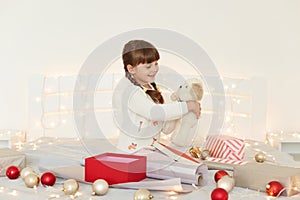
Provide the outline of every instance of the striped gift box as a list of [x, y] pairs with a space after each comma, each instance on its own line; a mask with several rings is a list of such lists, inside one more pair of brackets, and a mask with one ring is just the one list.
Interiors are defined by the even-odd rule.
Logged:
[[248, 163], [248, 161], [237, 160], [227, 159], [221, 158], [207, 157], [205, 160], [217, 163], [229, 164], [234, 165], [243, 165]]
[[223, 135], [208, 135], [206, 139], [206, 143], [205, 148], [206, 148], [211, 151], [211, 156], [217, 158], [221, 158], [235, 160], [240, 160], [244, 159], [244, 155], [245, 145], [244, 140], [243, 140], [229, 136]]

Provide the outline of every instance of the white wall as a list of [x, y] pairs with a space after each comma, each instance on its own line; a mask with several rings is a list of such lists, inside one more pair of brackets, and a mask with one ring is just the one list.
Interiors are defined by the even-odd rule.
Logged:
[[296, 0], [229, 0], [225, 1], [207, 0], [180, 1], [164, 0], [140, 1], [142, 0], [112, 1], [56, 0], [49, 1], [43, 0], [0, 0], [0, 90], [2, 94], [0, 100], [0, 129], [27, 129], [28, 109], [28, 84], [30, 77], [34, 74], [76, 74], [86, 58], [98, 45], [115, 35], [138, 28], [153, 27], [173, 30], [191, 38], [204, 48], [217, 67], [221, 74], [245, 77], [263, 77], [269, 82], [268, 93], [267, 128], [272, 130], [276, 129], [300, 131], [300, 125], [298, 121], [300, 115], [298, 103], [300, 99], [298, 76], [300, 69], [300, 36], [300, 1]]

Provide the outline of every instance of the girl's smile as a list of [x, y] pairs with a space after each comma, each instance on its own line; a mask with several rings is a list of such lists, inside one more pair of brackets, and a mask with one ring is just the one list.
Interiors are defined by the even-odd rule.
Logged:
[[159, 69], [157, 61], [155, 61], [151, 63], [142, 64], [142, 63], [138, 65], [137, 66], [132, 68], [130, 73], [134, 76], [135, 80], [141, 85], [148, 84], [146, 83], [151, 83], [155, 81], [155, 77]]

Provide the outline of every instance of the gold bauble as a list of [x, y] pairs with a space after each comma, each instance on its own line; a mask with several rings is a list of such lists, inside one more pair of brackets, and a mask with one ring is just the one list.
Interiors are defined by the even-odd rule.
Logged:
[[228, 193], [233, 189], [235, 184], [235, 180], [230, 176], [228, 175], [223, 176], [220, 180], [218, 180], [217, 184], [217, 188], [221, 188], [225, 189]]
[[69, 179], [65, 181], [63, 185], [63, 190], [66, 195], [73, 195], [78, 191], [79, 187], [79, 185], [76, 180], [73, 179]]
[[27, 187], [32, 188], [39, 185], [39, 182], [40, 180], [38, 175], [34, 173], [29, 173], [31, 174], [26, 175], [24, 179], [24, 182]]
[[199, 147], [195, 146], [194, 146], [190, 148], [189, 151], [190, 155], [195, 158], [200, 158], [201, 156], [201, 152]]
[[95, 181], [94, 182], [92, 185], [93, 194], [96, 195], [105, 195], [108, 191], [109, 187], [108, 183], [104, 180], [103, 179], [99, 179]]
[[211, 155], [211, 152], [207, 149], [202, 149], [201, 154], [201, 159], [204, 160], [208, 157], [212, 156]]
[[134, 194], [134, 200], [149, 200], [154, 198], [151, 194], [147, 189], [141, 189], [137, 190]]
[[266, 157], [265, 153], [264, 153], [261, 151], [260, 151], [256, 153], [254, 159], [255, 157], [256, 162], [260, 163], [264, 163], [262, 162], [266, 161]]
[[33, 169], [33, 168], [30, 167], [26, 167], [22, 169], [20, 173], [22, 179], [24, 179], [27, 175], [31, 173], [35, 173]]

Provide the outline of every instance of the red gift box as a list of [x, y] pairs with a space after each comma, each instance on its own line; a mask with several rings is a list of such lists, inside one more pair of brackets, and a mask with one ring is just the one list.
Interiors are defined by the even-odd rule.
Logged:
[[93, 182], [98, 179], [102, 179], [106, 180], [110, 184], [115, 184], [129, 182], [135, 182], [140, 181], [146, 178], [146, 156], [141, 156], [124, 154], [110, 153], [105, 153], [96, 156], [90, 157], [85, 159], [85, 181], [89, 182]]

